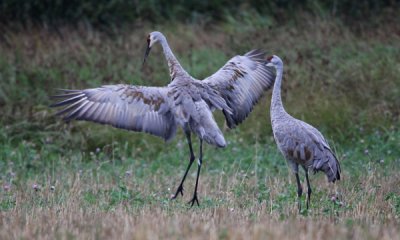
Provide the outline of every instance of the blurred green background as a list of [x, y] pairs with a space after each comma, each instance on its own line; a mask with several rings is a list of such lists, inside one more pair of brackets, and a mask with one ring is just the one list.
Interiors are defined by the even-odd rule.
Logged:
[[176, 0], [172, 1], [160, 0], [141, 1], [119, 0], [55, 0], [3, 0], [0, 6], [0, 21], [9, 25], [11, 21], [19, 23], [41, 23], [53, 25], [86, 22], [92, 24], [113, 26], [140, 21], [155, 23], [161, 23], [165, 21], [176, 21], [188, 23], [211, 23], [244, 14], [258, 14], [279, 19], [283, 18], [288, 20], [301, 11], [307, 11], [325, 17], [337, 17], [354, 20], [368, 21], [385, 10], [398, 7], [398, 1], [392, 0], [375, 1], [371, 0], [360, 1], [342, 0], [301, 0], [297, 1], [283, 0], [275, 0], [267, 1], [253, 0], [241, 1], [237, 0], [191, 1]]
[[[127, 141], [134, 145], [142, 145], [144, 140], [161, 141], [153, 137], [86, 123], [65, 124], [53, 116], [54, 110], [47, 107], [50, 103], [49, 95], [54, 94], [56, 88], [82, 88], [95, 87], [105, 84], [127, 83], [141, 85], [165, 85], [169, 83], [167, 66], [159, 47], [152, 51], [148, 64], [142, 69], [141, 64], [148, 33], [155, 30], [163, 32], [181, 63], [194, 77], [202, 79], [217, 71], [229, 58], [256, 48], [263, 48], [269, 53], [281, 56], [285, 63], [283, 90], [284, 103], [288, 112], [318, 127], [328, 138], [340, 143], [351, 143], [362, 136], [376, 132], [398, 131], [400, 110], [400, 18], [398, 1], [355, 1], [345, 0], [287, 1], [283, 0], [267, 1], [165, 1], [161, 0], [143, 1], [129, 1], [125, 0], [101, 1], [88, 0], [78, 1], [2, 0], [0, 5], [0, 123], [2, 144], [18, 145], [23, 141], [33, 142], [37, 145], [54, 143], [55, 148], [66, 146], [91, 150], [109, 144], [110, 139]], [[233, 131], [251, 143], [256, 141], [269, 142], [271, 135], [269, 108], [271, 91], [268, 92], [245, 123]], [[222, 127], [222, 115], [217, 113], [217, 119]]]

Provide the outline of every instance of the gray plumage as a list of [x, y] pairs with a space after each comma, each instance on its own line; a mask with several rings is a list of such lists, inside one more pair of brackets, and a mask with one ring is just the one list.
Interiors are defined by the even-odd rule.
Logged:
[[[312, 169], [313, 172], [322, 171], [325, 173], [329, 182], [334, 182], [340, 179], [340, 164], [324, 137], [317, 129], [310, 125], [289, 115], [284, 109], [281, 98], [281, 85], [283, 70], [283, 62], [278, 56], [273, 56], [268, 59], [270, 63], [266, 64], [275, 67], [277, 71], [275, 83], [273, 89], [270, 113], [274, 137], [280, 151], [281, 151], [295, 175], [298, 186], [298, 194], [301, 198], [302, 191], [298, 175], [298, 166], [301, 165], [304, 169], [306, 173], [306, 177], [308, 188], [307, 209], [309, 206], [311, 191], [308, 176], [308, 169]], [[301, 208], [299, 202], [299, 210]]]
[[[274, 68], [266, 66], [264, 53], [259, 50], [253, 50], [242, 56], [236, 56], [231, 59], [218, 71], [211, 76], [201, 81], [193, 78], [184, 70], [172, 52], [164, 35], [159, 32], [152, 32], [147, 38], [148, 46], [145, 54], [144, 63], [153, 45], [158, 42], [162, 46], [164, 54], [168, 64], [171, 78], [171, 83], [164, 87], [149, 87], [120, 84], [103, 86], [98, 88], [79, 90], [60, 90], [64, 93], [53, 97], [63, 100], [51, 106], [56, 107], [66, 106], [56, 114], [62, 115], [65, 120], [82, 120], [111, 125], [115, 127], [140, 132], [144, 132], [158, 136], [168, 140], [174, 137], [177, 127], [181, 125], [186, 135], [191, 155], [189, 165], [174, 198], [180, 193], [183, 194], [183, 183], [187, 173], [194, 159], [194, 155], [192, 149], [190, 132], [194, 133], [199, 137], [200, 143], [198, 174], [199, 175], [202, 158], [202, 140], [218, 147], [226, 147], [226, 142], [222, 133], [214, 119], [212, 113], [215, 109], [223, 111], [228, 125], [231, 129], [241, 123], [251, 111], [264, 92], [272, 86], [275, 78]], [[197, 188], [198, 176], [197, 176], [194, 196], [191, 203], [197, 202]]]

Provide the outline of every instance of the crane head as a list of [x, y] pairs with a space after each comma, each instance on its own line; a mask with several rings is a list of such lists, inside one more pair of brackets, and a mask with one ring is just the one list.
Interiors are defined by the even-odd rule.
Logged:
[[144, 57], [143, 62], [143, 66], [149, 54], [152, 47], [155, 43], [159, 41], [163, 38], [165, 38], [162, 34], [162, 33], [155, 31], [157, 32], [152, 32], [148, 35], [147, 40], [147, 46]]
[[267, 57], [266, 62], [267, 60], [267, 64], [265, 65], [272, 67], [281, 67], [283, 66], [283, 62], [282, 61], [278, 56], [274, 55]]

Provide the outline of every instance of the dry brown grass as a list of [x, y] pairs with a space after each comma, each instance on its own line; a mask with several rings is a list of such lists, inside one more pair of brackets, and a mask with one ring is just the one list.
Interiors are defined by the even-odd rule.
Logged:
[[111, 213], [97, 212], [92, 213], [62, 209], [46, 211], [34, 210], [30, 213], [15, 213], [19, 217], [13, 217], [13, 221], [5, 223], [1, 235], [2, 239], [53, 239], [57, 238], [64, 239], [174, 239], [264, 239], [268, 238], [279, 239], [399, 239], [399, 224], [394, 222], [387, 222], [383, 225], [379, 223], [371, 223], [355, 224], [349, 228], [344, 222], [336, 223], [329, 219], [322, 219], [312, 220], [299, 217], [281, 221], [275, 219], [263, 211], [262, 206], [253, 213], [261, 215], [257, 221], [249, 221], [244, 213], [233, 213], [226, 209], [220, 209], [182, 213], [174, 213], [168, 214], [157, 208], [145, 209], [136, 214], [129, 214], [121, 207]]
[[[156, 196], [157, 200], [137, 206], [133, 204], [135, 200], [129, 199], [118, 203], [108, 210], [102, 209], [101, 205], [109, 201], [109, 195], [100, 195], [91, 205], [85, 201], [84, 196], [89, 189], [94, 192], [114, 188], [116, 184], [110, 183], [106, 179], [84, 178], [69, 173], [59, 174], [70, 187], [64, 187], [60, 182], [55, 192], [50, 191], [47, 186], [37, 192], [25, 185], [28, 191], [21, 188], [13, 189], [17, 205], [9, 210], [0, 213], [0, 239], [7, 239], [143, 239], [326, 239], [396, 239], [400, 237], [399, 218], [392, 203], [385, 198], [389, 192], [398, 192], [400, 177], [398, 172], [386, 177], [375, 172], [351, 182], [346, 174], [338, 187], [344, 205], [340, 207], [329, 200], [330, 187], [323, 176], [317, 175], [313, 179], [314, 192], [311, 211], [306, 216], [298, 214], [294, 193], [282, 201], [282, 194], [289, 194], [295, 188], [286, 189], [289, 183], [288, 179], [283, 177], [265, 178], [265, 188], [270, 190], [269, 198], [258, 201], [257, 192], [254, 188], [256, 176], [244, 177], [239, 173], [227, 177], [214, 175], [207, 172], [202, 176], [200, 194], [203, 207], [188, 209], [184, 203], [191, 194], [193, 178], [186, 183], [187, 190], [184, 198], [173, 202], [166, 200], [171, 192], [164, 189], [168, 186], [175, 186], [176, 180], [160, 176], [148, 177], [146, 181], [141, 183], [131, 178], [126, 179], [126, 187], [145, 196]], [[244, 190], [242, 195], [234, 194], [234, 190], [242, 186]], [[216, 202], [215, 206], [207, 206], [209, 202]], [[280, 204], [282, 208], [274, 208], [275, 204]], [[154, 188], [149, 192], [149, 182]]]

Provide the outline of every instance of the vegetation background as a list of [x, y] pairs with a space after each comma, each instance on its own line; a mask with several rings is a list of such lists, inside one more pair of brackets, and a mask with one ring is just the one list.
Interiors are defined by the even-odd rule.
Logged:
[[[400, 239], [400, 3], [396, 1], [307, 0], [295, 1], [280, 0], [264, 1], [198, 1], [58, 0], [2, 0], [0, 7], [0, 239], [84, 239], [91, 238], [184, 239], [188, 238], [231, 239], [294, 239]], [[189, 209], [186, 203], [193, 192], [195, 171], [191, 172], [185, 186], [185, 196], [172, 202], [169, 198], [177, 186], [188, 160], [186, 144], [181, 132], [173, 141], [166, 143], [155, 137], [84, 122], [65, 123], [53, 116], [54, 110], [48, 108], [56, 88], [84, 88], [120, 83], [163, 86], [169, 83], [168, 69], [159, 47], [153, 50], [145, 67], [141, 67], [147, 34], [155, 29], [163, 32], [185, 69], [199, 79], [209, 76], [236, 54], [242, 54], [254, 48], [262, 48], [283, 58], [285, 65], [283, 92], [284, 103], [288, 112], [320, 129], [335, 150], [342, 164], [343, 178], [336, 186], [329, 185], [322, 173], [312, 176], [313, 193], [311, 210], [297, 213], [295, 183], [272, 138], [269, 115], [270, 91], [263, 98], [246, 121], [235, 130], [223, 130], [229, 145], [224, 149], [206, 148], [199, 192], [201, 206]], [[222, 114], [216, 113], [220, 126], [224, 127]]]

